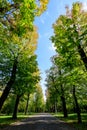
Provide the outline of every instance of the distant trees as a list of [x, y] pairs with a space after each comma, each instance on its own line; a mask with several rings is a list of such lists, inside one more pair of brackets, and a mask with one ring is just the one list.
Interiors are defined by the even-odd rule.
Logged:
[[[66, 15], [61, 15], [56, 21], [53, 25], [54, 33], [54, 34], [51, 38], [51, 40], [56, 48], [56, 56], [53, 57], [52, 60], [53, 63], [56, 67], [58, 71], [53, 71], [54, 74], [56, 72], [57, 74], [54, 78], [55, 82], [52, 84], [49, 84], [49, 82], [51, 83], [52, 82], [52, 78], [51, 78], [50, 77], [50, 70], [48, 70], [47, 81], [46, 79], [47, 85], [47, 90], [48, 94], [47, 101], [49, 96], [49, 100], [52, 96], [51, 95], [55, 92], [57, 96], [57, 98], [59, 101], [58, 96], [60, 96], [62, 100], [63, 98], [63, 102], [62, 106], [67, 106], [65, 107], [64, 107], [63, 111], [66, 111], [69, 106], [70, 101], [71, 101], [77, 113], [78, 118], [78, 122], [80, 123], [82, 122], [81, 117], [81, 111], [80, 107], [81, 107], [80, 101], [81, 101], [80, 97], [84, 97], [84, 93], [86, 96], [85, 87], [86, 89], [87, 75], [87, 44], [86, 46], [87, 39], [86, 31], [87, 33], [87, 26], [86, 22], [87, 18], [87, 13], [84, 9], [83, 11], [83, 7], [82, 3], [76, 2], [77, 3], [73, 3], [71, 11], [70, 9], [69, 11], [69, 7], [66, 7]], [[69, 99], [72, 98], [73, 102]], [[65, 114], [64, 117], [66, 117]], [[56, 83], [56, 88], [55, 86]], [[53, 78], [53, 74], [52, 75]]]
[[16, 99], [14, 111], [13, 116], [13, 118], [17, 118], [17, 111], [20, 99], [23, 95], [29, 93], [27, 94], [31, 94], [34, 90], [35, 92], [36, 85], [39, 81], [40, 80], [39, 71], [37, 67], [36, 56], [33, 56], [31, 57], [24, 62], [25, 66], [24, 64], [22, 68], [22, 65], [19, 69], [18, 74], [17, 72], [17, 77], [13, 87], [15, 95], [16, 95]]
[[30, 85], [29, 90], [31, 92], [26, 92], [21, 96], [17, 94], [13, 93], [10, 93], [3, 106], [1, 112], [4, 114], [12, 114], [12, 118], [15, 119], [17, 118], [18, 112], [21, 112], [25, 114], [30, 114], [32, 112], [44, 112], [45, 110], [45, 104], [43, 95], [41, 86], [38, 84], [37, 85], [33, 85], [32, 88]]
[[47, 75], [46, 81], [46, 85], [48, 90], [48, 94], [52, 95], [51, 96], [52, 99], [53, 97], [54, 107], [53, 112], [55, 109], [55, 112], [57, 112], [57, 108], [58, 96], [61, 100], [62, 108], [64, 114], [64, 118], [65, 117], [69, 116], [67, 114], [66, 102], [65, 97], [65, 95], [64, 88], [65, 90], [64, 86], [65, 88], [64, 84], [61, 79], [62, 77], [61, 78], [61, 73], [59, 69], [58, 71], [58, 67], [54, 65], [49, 69], [51, 70], [48, 70]]
[[36, 91], [32, 94], [30, 96], [29, 109], [30, 112], [44, 112], [45, 108], [45, 104], [43, 95], [41, 86], [38, 84], [37, 83]]

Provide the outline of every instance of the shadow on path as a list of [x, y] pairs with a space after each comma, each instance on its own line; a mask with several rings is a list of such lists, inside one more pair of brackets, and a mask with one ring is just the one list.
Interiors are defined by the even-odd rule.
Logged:
[[67, 124], [62, 121], [57, 119], [51, 115], [50, 114], [42, 113], [43, 114], [38, 114], [33, 116], [21, 121], [22, 122], [16, 122], [18, 123], [10, 124], [12, 125], [8, 127], [3, 130], [75, 130], [75, 128], [73, 128]]

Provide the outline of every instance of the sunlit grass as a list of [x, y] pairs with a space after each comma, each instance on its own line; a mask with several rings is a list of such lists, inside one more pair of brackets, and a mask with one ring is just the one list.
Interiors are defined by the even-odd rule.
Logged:
[[[64, 121], [69, 124], [73, 126], [79, 130], [87, 130], [87, 113], [83, 113], [81, 114], [82, 116], [82, 122], [84, 123], [80, 124], [76, 123], [78, 122], [77, 119], [77, 115], [72, 113], [73, 114], [68, 114], [68, 117], [66, 118], [64, 118], [62, 113], [58, 113], [56, 114], [52, 114], [59, 119]], [[12, 119], [12, 115], [7, 116], [9, 115], [1, 115], [0, 118], [0, 128], [6, 127], [6, 126], [10, 125], [10, 124], [15, 122], [18, 121], [19, 121], [26, 118], [31, 116], [35, 114], [36, 113], [29, 113], [29, 115], [25, 115], [21, 113], [18, 114], [18, 119], [14, 120]]]
[[87, 130], [87, 113], [83, 113], [81, 114], [82, 118], [82, 122], [83, 123], [79, 124], [78, 125], [77, 114], [73, 113], [72, 114], [68, 114], [68, 117], [66, 118], [64, 118], [62, 113], [56, 113], [58, 114], [54, 114], [52, 115], [56, 115], [54, 116], [61, 120], [65, 121], [66, 123], [70, 124], [79, 130]]
[[12, 119], [12, 115], [1, 115], [0, 118], [0, 128], [6, 127], [7, 126], [11, 124], [12, 123], [16, 122], [17, 121], [21, 121], [19, 120], [24, 119], [28, 117], [29, 117], [29, 115], [19, 114], [18, 114], [17, 118], [18, 116], [18, 118], [14, 120]]

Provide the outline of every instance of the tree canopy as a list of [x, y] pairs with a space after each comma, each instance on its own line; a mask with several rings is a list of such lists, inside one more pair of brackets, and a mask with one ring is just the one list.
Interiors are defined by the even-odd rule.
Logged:
[[[20, 84], [23, 82], [28, 82], [31, 80], [36, 83], [36, 80], [39, 80], [39, 76], [36, 58], [35, 53], [37, 46], [37, 41], [38, 37], [37, 28], [34, 24], [34, 21], [35, 17], [39, 16], [46, 10], [48, 2], [48, 0], [42, 1], [44, 0], [4, 0], [0, 0], [0, 44], [0, 81], [2, 93], [0, 100], [0, 111], [2, 107], [9, 94], [10, 91], [14, 85], [14, 84], [18, 86], [19, 82], [20, 82]], [[22, 87], [20, 90], [24, 89], [25, 84], [20, 86]]]
[[[49, 104], [50, 108], [53, 107], [55, 101], [54, 97], [56, 96], [57, 101], [58, 100], [60, 99], [57, 97], [60, 97], [62, 104], [63, 109], [62, 110], [64, 113], [64, 117], [66, 117], [65, 113], [67, 113], [67, 108], [71, 106], [68, 105], [71, 97], [72, 97], [74, 103], [73, 103], [77, 113], [78, 117], [78, 121], [80, 124], [81, 120], [80, 107], [79, 103], [79, 99], [78, 97], [84, 97], [84, 94], [80, 92], [83, 91], [86, 93], [85, 90], [86, 90], [87, 70], [87, 44], [86, 46], [87, 40], [87, 21], [86, 23], [87, 17], [87, 10], [86, 12], [83, 8], [83, 4], [79, 2], [75, 2], [77, 3], [73, 3], [72, 7], [70, 10], [68, 6], [66, 8], [66, 14], [64, 15], [60, 15], [56, 21], [53, 25], [54, 35], [50, 38], [55, 47], [56, 55], [52, 57], [52, 61], [54, 65], [48, 70], [48, 73], [46, 78], [47, 90], [48, 95], [47, 98], [47, 104]], [[51, 100], [52, 101], [54, 102], [53, 104], [52, 104]], [[56, 95], [55, 96], [51, 96], [54, 95]], [[55, 70], [56, 68], [56, 72]]]

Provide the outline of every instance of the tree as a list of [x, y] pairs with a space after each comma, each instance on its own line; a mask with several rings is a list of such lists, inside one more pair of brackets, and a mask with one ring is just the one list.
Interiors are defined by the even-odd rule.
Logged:
[[78, 123], [82, 123], [81, 114], [79, 113], [81, 113], [80, 109], [77, 98], [75, 93], [76, 91], [75, 90], [75, 86], [73, 86], [73, 95], [75, 103], [76, 109], [78, 116]]
[[36, 91], [32, 94], [30, 96], [29, 109], [30, 112], [43, 112], [44, 110], [44, 100], [41, 86], [38, 84], [36, 86]]
[[46, 83], [47, 90], [47, 94], [46, 97], [47, 95], [47, 100], [51, 101], [50, 102], [50, 111], [52, 111], [53, 113], [53, 111], [57, 112], [57, 99], [59, 92], [58, 85], [57, 87], [57, 82], [58, 72], [57, 74], [58, 71], [56, 67], [54, 66], [53, 66], [48, 70], [46, 72], [46, 81], [45, 79]]
[[[33, 74], [32, 72], [32, 77], [29, 79], [30, 81], [28, 85], [30, 85], [28, 87], [30, 88], [28, 88], [26, 93], [27, 95], [27, 101], [25, 110], [25, 114], [27, 114], [29, 105], [29, 100], [30, 94], [36, 93], [35, 92], [37, 88], [37, 84], [39, 83], [40, 79], [40, 74], [38, 68], [36, 67], [38, 69], [34, 70]], [[35, 65], [34, 66], [35, 68]]]
[[6, 101], [3, 106], [1, 112], [1, 113], [9, 115], [10, 114], [12, 114], [14, 107], [15, 101], [15, 97], [13, 93], [10, 93], [7, 99], [6, 100]]
[[[13, 115], [13, 119], [17, 118], [17, 112], [20, 99], [25, 93], [28, 93], [29, 95], [34, 91], [36, 90], [36, 87], [35, 87], [37, 83], [38, 83], [40, 79], [39, 70], [37, 64], [38, 66], [36, 59], [37, 58], [36, 55], [34, 55], [30, 57], [25, 57], [25, 59], [23, 59], [22, 64], [23, 65], [18, 66], [18, 71], [16, 75], [17, 75], [17, 77], [13, 88], [14, 90], [14, 92], [17, 96], [15, 106]], [[28, 109], [27, 107], [26, 109]]]
[[[2, 108], [3, 104], [7, 97], [15, 81], [18, 68], [18, 66], [22, 66], [23, 62], [25, 62], [24, 59], [31, 57], [33, 57], [31, 56], [35, 54], [34, 53], [35, 49], [36, 51], [37, 41], [38, 36], [36, 27], [35, 26], [33, 32], [29, 31], [26, 32], [26, 34], [24, 34], [21, 38], [17, 35], [16, 34], [14, 35], [13, 33], [12, 37], [8, 37], [7, 42], [6, 40], [6, 44], [0, 44], [1, 60], [1, 65], [0, 65], [2, 69], [0, 74], [1, 76], [2, 81], [1, 82], [4, 80], [5, 81], [4, 86], [6, 85], [5, 89], [3, 91], [2, 95], [0, 99], [0, 109]], [[11, 42], [9, 45], [9, 38]], [[3, 69], [3, 66], [5, 66], [5, 69]], [[34, 36], [34, 40], [33, 38]]]
[[[77, 96], [76, 95], [76, 90], [77, 90], [82, 87], [81, 85], [85, 78], [87, 71], [86, 73], [87, 65], [87, 58], [86, 49], [87, 51], [86, 43], [86, 39], [87, 37], [86, 32], [87, 32], [86, 28], [87, 24], [86, 25], [87, 16], [87, 12], [83, 10], [83, 6], [81, 3], [77, 2], [75, 4], [74, 2], [72, 8], [70, 11], [68, 7], [66, 7], [66, 15], [62, 15], [58, 18], [56, 22], [53, 26], [54, 32], [54, 36], [51, 37], [51, 39], [54, 44], [56, 48], [57, 55], [55, 58], [55, 62], [58, 67], [63, 71], [63, 74], [61, 75], [62, 81], [66, 83], [67, 86], [68, 84], [71, 89], [73, 87], [73, 93], [75, 105], [76, 109], [78, 109], [77, 112], [78, 118], [78, 122], [81, 123], [81, 116], [79, 104], [77, 100], [78, 100]], [[72, 86], [75, 86], [75, 89], [74, 87]], [[84, 75], [83, 77], [81, 76]], [[72, 87], [70, 87], [71, 85]], [[85, 85], [85, 82], [84, 83]]]
[[33, 26], [33, 24], [35, 16], [39, 15], [45, 11], [47, 7], [48, 1], [48, 0], [22, 0], [23, 1], [19, 0], [10, 0], [12, 1], [5, 0], [1, 0], [0, 3], [0, 21], [5, 28], [5, 25], [7, 29], [7, 26], [9, 30], [21, 36], [22, 34], [26, 32], [27, 29], [32, 30]]
[[71, 11], [68, 11], [68, 15], [66, 12], [66, 15], [61, 15], [53, 26], [54, 30], [55, 37], [54, 35], [52, 38], [52, 42], [54, 42], [54, 43], [57, 48], [56, 50], [57, 52], [62, 54], [63, 55], [59, 55], [64, 57], [64, 54], [67, 59], [67, 67], [68, 65], [68, 61], [71, 55], [74, 55], [74, 59], [77, 56], [79, 60], [79, 56], [81, 57], [80, 59], [84, 64], [84, 65], [87, 70], [87, 58], [86, 49], [87, 51], [86, 42], [87, 34], [86, 36], [87, 29], [86, 31], [87, 23], [86, 25], [87, 16], [87, 12], [82, 9], [82, 4], [77, 2], [78, 3], [74, 3]]
[[[0, 28], [1, 32], [0, 39], [0, 47], [4, 49], [4, 51], [0, 50], [0, 55], [2, 58], [2, 54], [4, 56], [12, 57], [7, 59], [11, 62], [11, 69], [9, 65], [8, 65], [10, 69], [9, 73], [10, 77], [7, 83], [5, 84], [7, 84], [0, 99], [0, 111], [2, 107], [4, 102], [6, 99], [12, 86], [14, 83], [16, 77], [16, 73], [19, 60], [23, 54], [24, 53], [23, 50], [27, 50], [26, 49], [29, 48], [30, 42], [32, 42], [31, 35], [34, 32], [35, 28], [33, 23], [34, 21], [35, 16], [40, 15], [45, 9], [46, 11], [47, 3], [48, 5], [48, 0], [43, 1], [43, 0], [38, 1], [32, 0], [22, 0], [24, 1], [17, 0], [19, 1], [13, 0], [10, 1], [6, 0], [1, 0], [0, 3]], [[6, 61], [1, 58], [2, 62], [1, 60], [1, 66], [3, 66], [2, 60], [3, 62]], [[30, 46], [31, 51], [30, 49], [31, 52], [29, 52], [31, 56], [32, 50]], [[35, 38], [35, 42], [36, 40], [38, 38]], [[10, 61], [11, 59], [13, 62]], [[34, 46], [33, 48], [36, 46], [32, 45]], [[34, 42], [34, 37], [33, 40]], [[24, 44], [27, 43], [26, 45]], [[5, 50], [4, 48], [5, 46]], [[5, 51], [6, 49], [6, 53]], [[29, 51], [25, 51], [27, 52]], [[8, 56], [7, 54], [8, 52]]]
[[[46, 85], [48, 89], [51, 93], [49, 94], [53, 95], [55, 107], [56, 108], [57, 108], [56, 104], [58, 95], [60, 95], [61, 100], [62, 104], [63, 114], [64, 112], [64, 117], [67, 117], [68, 116], [67, 113], [66, 103], [64, 91], [64, 86], [65, 88], [64, 84], [61, 79], [61, 70], [57, 67], [59, 66], [53, 65], [48, 71], [46, 82]], [[55, 112], [57, 111], [55, 108]]]
[[35, 108], [35, 112], [43, 112], [44, 110], [44, 99], [42, 89], [40, 85], [38, 83], [37, 86], [34, 99]]

